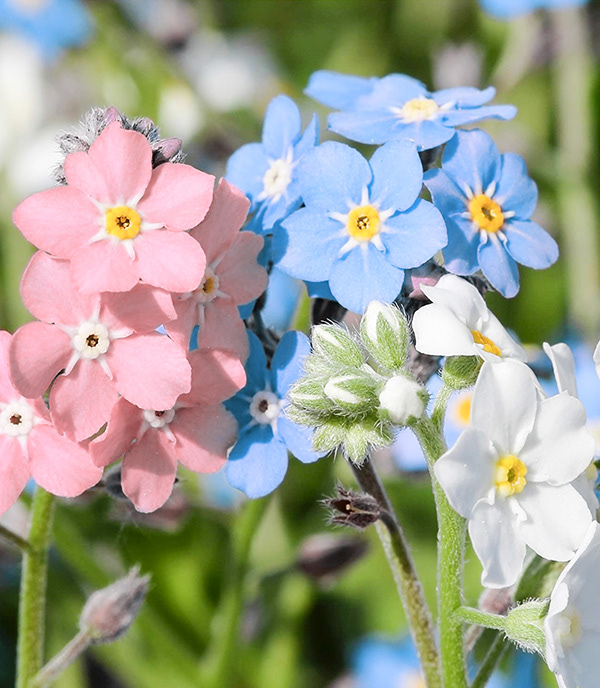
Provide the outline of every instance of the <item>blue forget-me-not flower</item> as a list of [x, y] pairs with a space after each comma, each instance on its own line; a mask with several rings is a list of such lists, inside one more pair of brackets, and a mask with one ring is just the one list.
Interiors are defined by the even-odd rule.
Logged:
[[425, 175], [425, 184], [431, 193], [434, 203], [444, 216], [448, 231], [448, 244], [443, 251], [446, 270], [459, 275], [470, 275], [480, 270], [493, 287], [505, 297], [512, 297], [519, 291], [519, 276], [517, 263], [536, 269], [548, 268], [558, 258], [558, 246], [552, 237], [541, 227], [530, 219], [537, 203], [537, 186], [528, 176], [524, 160], [518, 155], [510, 153], [501, 155], [492, 139], [481, 130], [459, 132], [445, 147], [441, 169], [431, 169]]
[[390, 303], [400, 293], [404, 279], [404, 269], [419, 267], [446, 244], [447, 236], [444, 222], [438, 210], [430, 203], [419, 198], [422, 187], [423, 170], [415, 145], [409, 141], [395, 141], [380, 147], [369, 162], [353, 148], [337, 142], [324, 143], [305, 156], [298, 164], [298, 180], [300, 192], [305, 205], [284, 220], [273, 239], [273, 255], [279, 268], [294, 277], [311, 282], [328, 282], [332, 294], [340, 304], [351, 311], [362, 313], [372, 299]]
[[296, 172], [296, 167], [302, 156], [316, 145], [318, 138], [318, 121], [315, 115], [306, 129], [302, 134], [300, 113], [295, 103], [288, 96], [280, 95], [271, 101], [266, 111], [263, 129], [262, 142], [244, 145], [231, 156], [227, 165], [226, 178], [245, 192], [251, 203], [250, 212], [254, 214], [247, 228], [258, 233], [271, 231], [276, 222], [300, 206], [301, 201]]
[[269, 369], [262, 345], [256, 335], [249, 331], [250, 354], [246, 364], [247, 385], [225, 404], [236, 418], [239, 425], [239, 439], [229, 455], [225, 473], [230, 484], [244, 492], [248, 497], [257, 498], [269, 494], [282, 482], [288, 467], [288, 451], [305, 464], [314, 462], [324, 454], [312, 451], [312, 429], [296, 424], [285, 415], [286, 395], [292, 384], [303, 375], [303, 360], [311, 351], [309, 339], [300, 332], [291, 331], [284, 334], [275, 352]]
[[317, 71], [310, 78], [306, 94], [318, 101], [341, 112], [329, 114], [328, 128], [354, 141], [370, 144], [382, 144], [391, 140], [409, 138], [415, 142], [419, 150], [433, 149], [451, 139], [455, 132], [455, 127], [489, 118], [508, 120], [515, 116], [516, 108], [511, 105], [484, 105], [496, 95], [493, 86], [483, 90], [470, 87], [446, 89], [430, 93], [419, 80], [400, 74], [391, 74], [380, 79], [359, 77], [327, 71]]

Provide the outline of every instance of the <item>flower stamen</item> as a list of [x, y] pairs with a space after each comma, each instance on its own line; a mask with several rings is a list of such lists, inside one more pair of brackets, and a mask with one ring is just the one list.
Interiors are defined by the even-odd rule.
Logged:
[[498, 232], [504, 224], [505, 218], [501, 206], [485, 194], [479, 194], [471, 199], [468, 204], [468, 210], [472, 219], [478, 226], [480, 230], [486, 231], [492, 233]]
[[490, 339], [477, 330], [471, 330], [474, 342], [483, 346], [483, 350], [489, 353], [491, 353], [499, 357], [502, 357], [502, 353], [500, 348]]
[[138, 235], [141, 230], [141, 217], [135, 210], [127, 206], [117, 206], [106, 210], [106, 231], [121, 240], [133, 239]]
[[379, 233], [381, 221], [379, 213], [377, 209], [370, 205], [358, 206], [351, 210], [347, 219], [347, 231], [353, 238], [359, 241], [370, 241]]
[[505, 497], [512, 496], [521, 492], [527, 483], [525, 476], [527, 473], [527, 468], [523, 462], [514, 455], [509, 454], [502, 457], [496, 462], [495, 485], [498, 491]]

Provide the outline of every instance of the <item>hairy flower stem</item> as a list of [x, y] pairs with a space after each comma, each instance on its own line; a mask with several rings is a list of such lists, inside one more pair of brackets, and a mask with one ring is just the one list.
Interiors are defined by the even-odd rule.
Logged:
[[253, 540], [269, 502], [268, 498], [248, 500], [242, 512], [237, 518], [232, 536], [233, 560], [229, 569], [230, 574], [214, 629], [214, 650], [208, 658], [206, 680], [202, 685], [224, 688], [233, 685], [233, 674], [236, 663], [236, 654], [239, 650], [238, 635], [244, 604], [249, 556]]
[[[429, 466], [436, 505], [438, 521], [438, 616], [442, 681], [444, 688], [467, 688], [466, 666], [463, 636], [463, 623], [454, 615], [462, 605], [462, 588], [465, 540], [465, 522], [451, 507], [433, 472], [433, 465], [446, 449], [441, 429], [443, 421], [442, 405], [440, 404], [438, 414], [440, 421], [436, 422], [429, 418], [424, 418], [412, 427], [420, 443]], [[446, 404], [448, 395], [444, 395]]]
[[11, 543], [20, 549], [24, 552], [33, 552], [32, 548], [27, 540], [21, 537], [15, 533], [1, 525], [0, 526], [0, 538], [1, 538]]
[[424, 596], [422, 586], [415, 569], [409, 547], [402, 529], [397, 521], [389, 498], [371, 460], [368, 458], [359, 466], [349, 462], [360, 486], [378, 502], [382, 513], [381, 520], [376, 523], [376, 528], [395, 579], [402, 602], [406, 613], [413, 639], [421, 661], [426, 682], [427, 688], [441, 688], [439, 657], [435, 642], [434, 629], [431, 613]]
[[472, 607], [461, 607], [456, 611], [455, 615], [457, 619], [464, 623], [471, 624], [476, 624], [483, 627], [498, 630], [503, 630], [505, 626], [505, 617], [497, 614], [488, 613]]
[[29, 687], [34, 688], [49, 685], [59, 677], [61, 673], [81, 655], [89, 646], [91, 641], [91, 637], [88, 631], [80, 631], [56, 656], [45, 665], [31, 682]]
[[21, 577], [17, 655], [17, 671], [16, 688], [29, 688], [32, 680], [43, 665], [43, 643], [44, 639], [47, 571], [47, 563], [54, 502], [54, 496], [37, 486], [31, 508], [31, 520], [28, 538], [30, 550], [25, 552]]

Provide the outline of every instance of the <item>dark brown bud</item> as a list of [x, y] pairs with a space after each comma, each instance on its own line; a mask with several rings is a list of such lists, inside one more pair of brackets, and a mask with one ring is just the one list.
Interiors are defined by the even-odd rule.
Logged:
[[364, 555], [368, 548], [368, 543], [359, 536], [336, 536], [329, 534], [311, 536], [306, 539], [301, 547], [296, 563], [296, 568], [315, 580], [321, 580], [341, 573]]
[[350, 526], [358, 529], [363, 530], [377, 521], [381, 515], [381, 511], [379, 506], [375, 499], [369, 494], [362, 494], [347, 490], [339, 484], [336, 487], [336, 495], [330, 498], [327, 498], [321, 501], [330, 511], [329, 523]]

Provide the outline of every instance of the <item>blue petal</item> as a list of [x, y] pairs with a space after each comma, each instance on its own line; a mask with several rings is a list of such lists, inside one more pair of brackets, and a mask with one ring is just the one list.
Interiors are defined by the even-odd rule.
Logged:
[[281, 484], [287, 470], [288, 460], [287, 450], [283, 444], [274, 437], [272, 429], [269, 425], [258, 425], [242, 435], [231, 452], [226, 465], [225, 472], [227, 479], [232, 486], [242, 490], [249, 498], [260, 498], [270, 493]]
[[385, 111], [392, 107], [402, 107], [407, 101], [424, 96], [428, 98], [429, 94], [424, 84], [413, 78], [402, 74], [390, 74], [374, 82], [372, 88], [371, 92], [359, 97], [356, 102], [353, 109], [358, 110], [378, 110]]
[[275, 224], [285, 218], [299, 208], [303, 204], [300, 195], [298, 183], [292, 181], [289, 185], [284, 195], [278, 201], [274, 202], [268, 199], [264, 201], [265, 209], [262, 219], [262, 231], [268, 233], [273, 230]]
[[292, 99], [284, 95], [279, 95], [270, 102], [265, 115], [262, 138], [264, 149], [267, 155], [274, 160], [284, 157], [300, 135], [301, 125], [301, 118], [298, 108]]
[[247, 332], [249, 343], [249, 356], [245, 366], [247, 378], [247, 382], [244, 388], [237, 393], [241, 396], [252, 396], [255, 392], [265, 390], [267, 386], [267, 363], [266, 358], [262, 344], [257, 336], [252, 332], [248, 330]]
[[541, 226], [531, 221], [510, 220], [503, 228], [506, 236], [506, 249], [517, 262], [528, 267], [536, 269], [544, 269], [556, 262], [559, 252], [557, 243]]
[[498, 18], [508, 19], [531, 12], [536, 8], [536, 0], [480, 0], [483, 10]]
[[285, 397], [291, 385], [299, 379], [304, 373], [304, 359], [311, 353], [311, 346], [308, 337], [299, 331], [289, 331], [283, 335], [274, 354], [271, 366], [271, 385], [281, 399]]
[[377, 79], [361, 77], [324, 70], [320, 70], [312, 74], [304, 93], [322, 104], [335, 109], [345, 109], [351, 107], [359, 96], [370, 93]]
[[415, 142], [419, 151], [429, 150], [437, 147], [449, 141], [455, 134], [455, 130], [451, 127], [446, 126], [438, 119], [427, 120], [403, 124], [401, 133], [403, 137], [409, 138]]
[[385, 221], [385, 230], [381, 234], [381, 239], [387, 250], [386, 258], [395, 266], [404, 269], [418, 267], [434, 256], [436, 252], [446, 246], [448, 240], [445, 222], [440, 213], [434, 205], [419, 198], [414, 205], [406, 212], [396, 214]]
[[498, 185], [494, 194], [494, 200], [501, 206], [504, 211], [513, 211], [518, 219], [528, 219], [533, 213], [537, 204], [538, 194], [537, 187], [534, 181], [528, 176], [526, 164], [523, 158], [516, 154], [509, 153], [501, 156], [501, 173]]
[[251, 143], [245, 145], [240, 148], [230, 157], [228, 161], [225, 175], [226, 179], [239, 188], [254, 202], [256, 198], [263, 190], [264, 185], [263, 182], [264, 176], [269, 166], [268, 160], [261, 143]]
[[335, 300], [330, 290], [328, 281], [318, 282], [309, 281], [305, 281], [306, 286], [308, 295], [311, 298], [321, 298], [331, 300]]
[[412, 206], [422, 189], [423, 177], [423, 168], [416, 147], [412, 141], [392, 141], [380, 147], [373, 155], [369, 161], [373, 172], [373, 180], [370, 191], [370, 198], [372, 203], [376, 203], [381, 210], [393, 209], [402, 211]]
[[321, 209], [309, 207], [300, 209], [284, 220], [273, 237], [273, 259], [279, 269], [296, 278], [314, 281], [328, 280], [333, 262], [337, 259], [340, 249], [346, 242], [348, 237], [341, 223], [328, 217]]
[[294, 147], [294, 159], [298, 160], [317, 145], [319, 137], [319, 123], [317, 115], [315, 114], [296, 145]]
[[312, 449], [312, 444], [313, 428], [299, 425], [293, 422], [288, 418], [283, 415], [279, 417], [277, 427], [277, 433], [285, 444], [290, 452], [299, 460], [304, 463], [313, 463], [324, 456], [327, 452], [317, 452]]
[[470, 221], [464, 219], [455, 215], [445, 217], [448, 239], [448, 244], [443, 250], [445, 266], [449, 272], [459, 275], [471, 275], [479, 269], [478, 252], [480, 241], [480, 231], [473, 231]]
[[[247, 392], [250, 390], [241, 390], [238, 394], [225, 402], [224, 403], [225, 407], [234, 415], [240, 429], [244, 429], [254, 420], [250, 412], [250, 407], [247, 395], [243, 392]], [[252, 394], [251, 389], [249, 394]]]
[[401, 290], [404, 278], [404, 271], [393, 266], [385, 260], [384, 255], [376, 249], [372, 242], [368, 242], [367, 246], [360, 245], [351, 250], [333, 265], [329, 282], [331, 290], [337, 301], [348, 310], [358, 313], [363, 313], [371, 300], [378, 300], [390, 303], [397, 297]]
[[517, 265], [513, 258], [508, 254], [501, 241], [495, 235], [488, 235], [488, 240], [484, 243], [480, 243], [478, 250], [478, 258], [480, 267], [483, 273], [495, 289], [501, 293], [505, 297], [510, 298], [516, 295], [519, 289], [519, 275]]
[[464, 193], [446, 173], [439, 168], [434, 168], [426, 172], [424, 176], [424, 182], [426, 186], [431, 194], [434, 205], [441, 211], [444, 216], [452, 214], [459, 214], [467, 212], [468, 199]]
[[474, 108], [451, 110], [440, 115], [440, 121], [447, 126], [457, 126], [488, 119], [512, 120], [517, 114], [517, 108], [512, 105], [506, 105], [500, 104]]
[[358, 111], [347, 111], [330, 114], [328, 118], [328, 128], [333, 131], [353, 141], [368, 144], [378, 145], [394, 139], [403, 137], [402, 124], [398, 117], [388, 110], [362, 110]]
[[494, 87], [489, 87], [483, 90], [471, 87], [457, 87], [440, 90], [432, 93], [432, 97], [439, 106], [452, 103], [455, 108], [474, 108], [479, 107], [495, 97], [496, 91]]
[[498, 182], [501, 170], [501, 159], [497, 148], [490, 136], [480, 130], [476, 129], [469, 131], [457, 131], [455, 135], [447, 144], [442, 159], [442, 168], [455, 182], [461, 189], [465, 190], [465, 183], [474, 194], [484, 193], [493, 182]]
[[279, 332], [284, 332], [289, 328], [295, 314], [302, 289], [302, 283], [274, 267], [270, 273], [265, 303], [261, 313], [264, 326]]
[[302, 198], [307, 206], [315, 206], [330, 211], [347, 212], [350, 206], [360, 203], [363, 188], [368, 187], [372, 177], [371, 168], [362, 155], [347, 145], [335, 142], [326, 142], [305, 155], [298, 164], [298, 177], [301, 187]]

